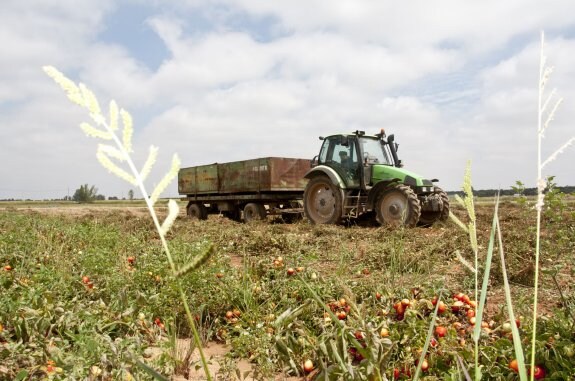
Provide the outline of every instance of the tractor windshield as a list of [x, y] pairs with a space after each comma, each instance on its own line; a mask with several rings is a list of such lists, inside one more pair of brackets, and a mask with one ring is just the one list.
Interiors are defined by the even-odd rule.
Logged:
[[361, 137], [359, 140], [360, 147], [364, 162], [368, 164], [376, 164], [393, 165], [393, 160], [387, 148], [382, 142], [381, 140], [374, 138]]

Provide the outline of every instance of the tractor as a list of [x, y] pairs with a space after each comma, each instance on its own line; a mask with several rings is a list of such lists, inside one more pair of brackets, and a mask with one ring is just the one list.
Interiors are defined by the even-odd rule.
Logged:
[[380, 225], [394, 227], [403, 226], [430, 225], [437, 221], [445, 221], [449, 215], [449, 200], [446, 192], [434, 184], [438, 179], [429, 180], [404, 168], [397, 155], [398, 147], [393, 134], [387, 136], [382, 129], [379, 134], [368, 136], [364, 131], [320, 137], [323, 142], [318, 156], [313, 159], [311, 168], [305, 175], [308, 181], [304, 191], [304, 212], [309, 221], [315, 224], [338, 224], [344, 219], [353, 219], [365, 216], [369, 219], [375, 219]]

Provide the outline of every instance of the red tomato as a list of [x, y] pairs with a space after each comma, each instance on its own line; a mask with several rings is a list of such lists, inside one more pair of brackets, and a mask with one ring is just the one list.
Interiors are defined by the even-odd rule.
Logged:
[[546, 373], [544, 368], [543, 367], [539, 365], [535, 365], [534, 372], [534, 379], [539, 380], [545, 378]]
[[436, 335], [439, 337], [444, 337], [446, 335], [447, 331], [447, 329], [445, 327], [441, 326], [437, 326], [435, 330]]
[[509, 364], [509, 368], [515, 372], [518, 372], [518, 363], [516, 359], [513, 359]]
[[444, 302], [440, 301], [439, 303], [438, 310], [438, 314], [441, 314], [445, 312], [447, 308], [447, 307]]

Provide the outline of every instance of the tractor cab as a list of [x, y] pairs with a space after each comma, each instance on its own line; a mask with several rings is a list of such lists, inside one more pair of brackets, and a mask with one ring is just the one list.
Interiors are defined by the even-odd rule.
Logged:
[[357, 131], [352, 134], [333, 135], [325, 138], [321, 138], [323, 142], [318, 159], [317, 164], [326, 166], [334, 170], [344, 182], [347, 189], [368, 189], [373, 185], [372, 180], [372, 167], [375, 165], [382, 165], [394, 167], [400, 167], [401, 163], [397, 156], [397, 144], [393, 140], [393, 135], [386, 137], [383, 131], [379, 134], [374, 136], [366, 136], [363, 131]]

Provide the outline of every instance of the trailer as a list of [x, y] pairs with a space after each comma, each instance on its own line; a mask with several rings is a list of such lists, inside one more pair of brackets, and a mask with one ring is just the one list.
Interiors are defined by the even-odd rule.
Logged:
[[187, 214], [192, 218], [204, 220], [211, 214], [221, 214], [231, 219], [239, 221], [243, 218], [246, 222], [265, 219], [267, 215], [280, 215], [284, 220], [289, 221], [300, 218], [303, 214], [303, 194], [308, 181], [304, 176], [311, 169], [311, 161], [307, 159], [272, 157], [224, 163], [218, 163], [184, 168], [180, 169], [178, 176], [178, 192], [187, 202]]

